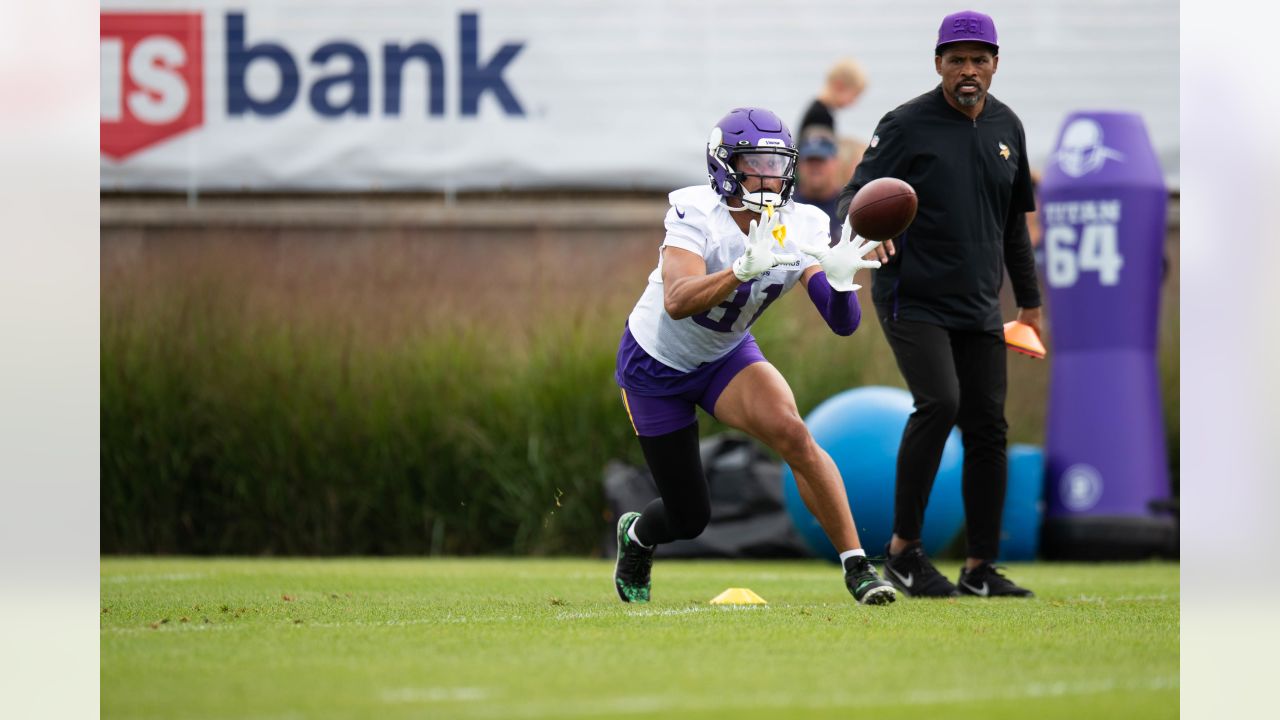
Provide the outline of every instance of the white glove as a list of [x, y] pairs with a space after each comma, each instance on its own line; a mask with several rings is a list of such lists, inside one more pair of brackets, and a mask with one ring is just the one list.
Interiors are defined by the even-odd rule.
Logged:
[[866, 241], [862, 238], [854, 235], [849, 222], [846, 218], [838, 244], [830, 247], [818, 244], [806, 244], [801, 247], [802, 251], [819, 261], [827, 277], [828, 282], [835, 291], [856, 291], [862, 287], [853, 283], [853, 277], [859, 269], [876, 269], [881, 267], [880, 261], [862, 259], [866, 255], [875, 250], [881, 243], [877, 241]]
[[781, 247], [785, 233], [785, 226], [781, 225], [781, 213], [775, 211], [763, 213], [760, 223], [753, 219], [749, 226], [744, 254], [735, 260], [732, 266], [735, 276], [744, 283], [779, 264], [793, 264], [797, 262], [797, 256], [790, 254], [775, 254], [772, 249], [775, 242]]

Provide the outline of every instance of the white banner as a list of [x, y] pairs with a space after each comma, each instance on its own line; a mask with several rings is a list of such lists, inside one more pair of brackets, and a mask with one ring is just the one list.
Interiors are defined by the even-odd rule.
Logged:
[[[882, 114], [937, 84], [932, 51], [939, 21], [958, 4], [928, 1], [851, 2], [847, 0], [651, 2], [473, 0], [469, 2], [390, 0], [207, 0], [191, 2], [105, 0], [101, 7], [101, 185], [103, 189], [169, 189], [447, 190], [554, 187], [665, 188], [705, 181], [704, 142], [712, 125], [733, 106], [756, 105], [770, 108], [794, 125], [820, 89], [828, 67], [841, 56], [855, 56], [868, 72], [870, 87], [854, 106], [836, 115], [839, 134], [868, 139]], [[992, 92], [1023, 118], [1033, 167], [1043, 165], [1062, 119], [1074, 110], [1125, 110], [1142, 114], [1171, 183], [1178, 173], [1178, 5], [1176, 0], [1000, 0], [974, 6], [995, 18], [1002, 50]]]

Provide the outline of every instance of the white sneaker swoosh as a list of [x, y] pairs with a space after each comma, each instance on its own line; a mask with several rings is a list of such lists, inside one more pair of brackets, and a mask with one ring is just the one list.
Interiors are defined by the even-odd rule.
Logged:
[[976, 595], [986, 597], [989, 595], [989, 590], [988, 583], [983, 582], [981, 588], [977, 588], [970, 584], [962, 581], [962, 585]]
[[902, 584], [905, 588], [911, 588], [913, 584], [913, 573], [908, 573], [905, 577], [886, 564], [885, 568], [895, 576]]

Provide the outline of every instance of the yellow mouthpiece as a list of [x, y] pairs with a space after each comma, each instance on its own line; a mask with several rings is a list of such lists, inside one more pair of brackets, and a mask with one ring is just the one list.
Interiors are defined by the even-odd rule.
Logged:
[[[786, 231], [786, 225], [780, 225], [772, 231], [772, 235], [778, 243], [780, 247], [784, 246]], [[767, 218], [772, 218], [774, 211], [772, 203], [766, 203], [765, 208]]]

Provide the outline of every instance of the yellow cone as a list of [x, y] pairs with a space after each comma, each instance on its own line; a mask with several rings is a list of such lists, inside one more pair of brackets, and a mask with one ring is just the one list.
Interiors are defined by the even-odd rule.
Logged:
[[720, 605], [725, 604], [732, 605], [755, 604], [768, 604], [765, 600], [751, 590], [746, 588], [729, 588], [711, 600], [709, 604], [715, 604]]

